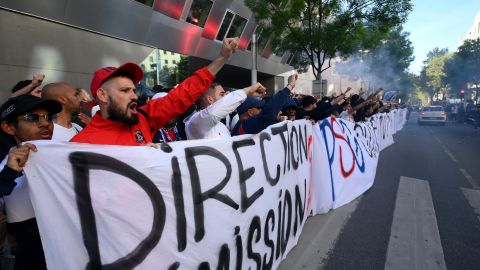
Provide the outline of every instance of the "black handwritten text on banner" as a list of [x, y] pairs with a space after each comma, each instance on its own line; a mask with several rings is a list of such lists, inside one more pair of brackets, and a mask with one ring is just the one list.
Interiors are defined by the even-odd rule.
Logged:
[[158, 149], [143, 147], [125, 147], [38, 143], [39, 151], [33, 155], [26, 170], [32, 199], [40, 230], [49, 269], [249, 269], [275, 269], [288, 252], [297, 242], [310, 208], [310, 167], [312, 156], [312, 125], [306, 121], [279, 123], [254, 136], [243, 136], [221, 141], [217, 140], [189, 141], [165, 145]]

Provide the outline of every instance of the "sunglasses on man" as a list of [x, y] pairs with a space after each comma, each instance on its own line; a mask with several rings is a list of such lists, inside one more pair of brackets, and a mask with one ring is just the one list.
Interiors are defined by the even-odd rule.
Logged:
[[54, 117], [54, 115], [50, 114], [41, 114], [43, 115], [31, 113], [28, 113], [22, 116], [22, 118], [27, 122], [37, 124], [39, 123], [41, 118], [49, 122], [52, 122]]

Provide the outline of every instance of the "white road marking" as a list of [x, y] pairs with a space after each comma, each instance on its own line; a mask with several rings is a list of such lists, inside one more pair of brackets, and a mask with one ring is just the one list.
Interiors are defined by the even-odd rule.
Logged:
[[458, 161], [452, 153], [444, 146], [443, 147], [444, 151], [450, 158], [450, 159], [456, 163], [458, 163]]
[[443, 250], [438, 229], [436, 217], [430, 190], [429, 183], [423, 180], [405, 177], [402, 176], [400, 179], [390, 236], [385, 267], [386, 270], [409, 269], [447, 269], [445, 262]]
[[464, 188], [461, 188], [462, 191], [467, 199], [469, 203], [472, 207], [477, 215], [477, 217], [479, 220], [480, 222], [480, 190], [476, 190]]
[[479, 189], [480, 187], [469, 173], [463, 168], [459, 168], [460, 171], [469, 182], [472, 187], [472, 188], [477, 189]]

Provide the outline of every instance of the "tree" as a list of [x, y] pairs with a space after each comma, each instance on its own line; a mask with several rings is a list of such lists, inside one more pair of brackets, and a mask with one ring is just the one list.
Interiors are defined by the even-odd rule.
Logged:
[[294, 53], [294, 58], [292, 62], [297, 69], [304, 72], [311, 64], [314, 75], [317, 79], [321, 79], [321, 73], [331, 67], [331, 60], [338, 56], [347, 57], [360, 49], [369, 49], [374, 48], [386, 38], [392, 28], [403, 23], [412, 7], [410, 0], [274, 0], [267, 1], [260, 0], [245, 0], [246, 5], [254, 12], [257, 22], [262, 30], [262, 35], [266, 34], [272, 37], [272, 47], [280, 50]]
[[441, 49], [435, 48], [427, 54], [427, 58], [424, 62], [424, 65], [420, 74], [420, 79], [419, 79], [421, 90], [428, 92], [432, 99], [434, 96], [438, 97], [440, 93], [444, 97], [449, 87], [446, 78], [445, 64], [449, 58], [453, 55], [449, 53], [447, 48]]
[[436, 95], [437, 97], [441, 93], [444, 97], [449, 86], [445, 83], [446, 72], [445, 74], [445, 63], [451, 55], [447, 53], [443, 55], [435, 56], [428, 60], [427, 65], [425, 71], [427, 78], [427, 84], [431, 90], [432, 96]]
[[429, 60], [435, 57], [442, 56], [449, 53], [449, 52], [448, 48], [443, 48], [441, 49], [437, 47], [435, 47], [435, 48], [428, 52], [427, 54], [427, 58], [424, 62], [424, 64], [427, 64], [428, 60]]
[[174, 84], [178, 84], [180, 82], [181, 82], [191, 75], [191, 74], [189, 71], [189, 58], [185, 56], [182, 55], [179, 62], [177, 66], [178, 77], [176, 79], [176, 83]]
[[455, 92], [466, 88], [470, 85], [480, 85], [480, 39], [475, 40], [467, 40], [463, 45], [459, 47], [457, 52], [445, 63], [446, 76], [445, 81], [452, 85], [452, 90]]
[[[167, 87], [172, 87], [185, 79], [189, 76], [189, 61], [188, 57], [182, 55], [176, 67], [170, 66], [163, 66], [159, 73], [160, 77], [159, 78], [159, 82], [162, 86]], [[153, 75], [156, 76], [156, 74]]]

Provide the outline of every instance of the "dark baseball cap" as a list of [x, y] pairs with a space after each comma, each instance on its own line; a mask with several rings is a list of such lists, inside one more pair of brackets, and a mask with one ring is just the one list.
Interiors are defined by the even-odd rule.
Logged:
[[0, 113], [1, 121], [9, 120], [15, 118], [15, 117], [29, 112], [37, 108], [43, 108], [47, 110], [51, 114], [56, 114], [62, 111], [62, 105], [58, 102], [54, 100], [42, 100], [41, 98], [31, 95], [27, 94], [25, 95], [21, 95], [10, 99], [6, 102], [0, 107]]
[[314, 104], [318, 101], [312, 96], [307, 96], [303, 97], [303, 98], [301, 102], [301, 105], [302, 107], [306, 107], [312, 104]]
[[247, 96], [247, 98], [237, 109], [237, 113], [240, 115], [248, 111], [248, 109], [253, 108], [261, 108], [265, 105], [265, 101], [260, 99], [255, 98], [250, 96]]
[[135, 63], [131, 62], [127, 62], [118, 67], [119, 68], [113, 67], [106, 67], [98, 69], [94, 74], [92, 79], [90, 88], [93, 99], [95, 99], [97, 95], [97, 91], [105, 81], [116, 74], [128, 74], [132, 80], [135, 86], [143, 77], [143, 70]]
[[298, 106], [295, 100], [291, 98], [289, 98], [285, 104], [282, 109], [291, 108], [289, 107], [296, 108], [298, 107]]

